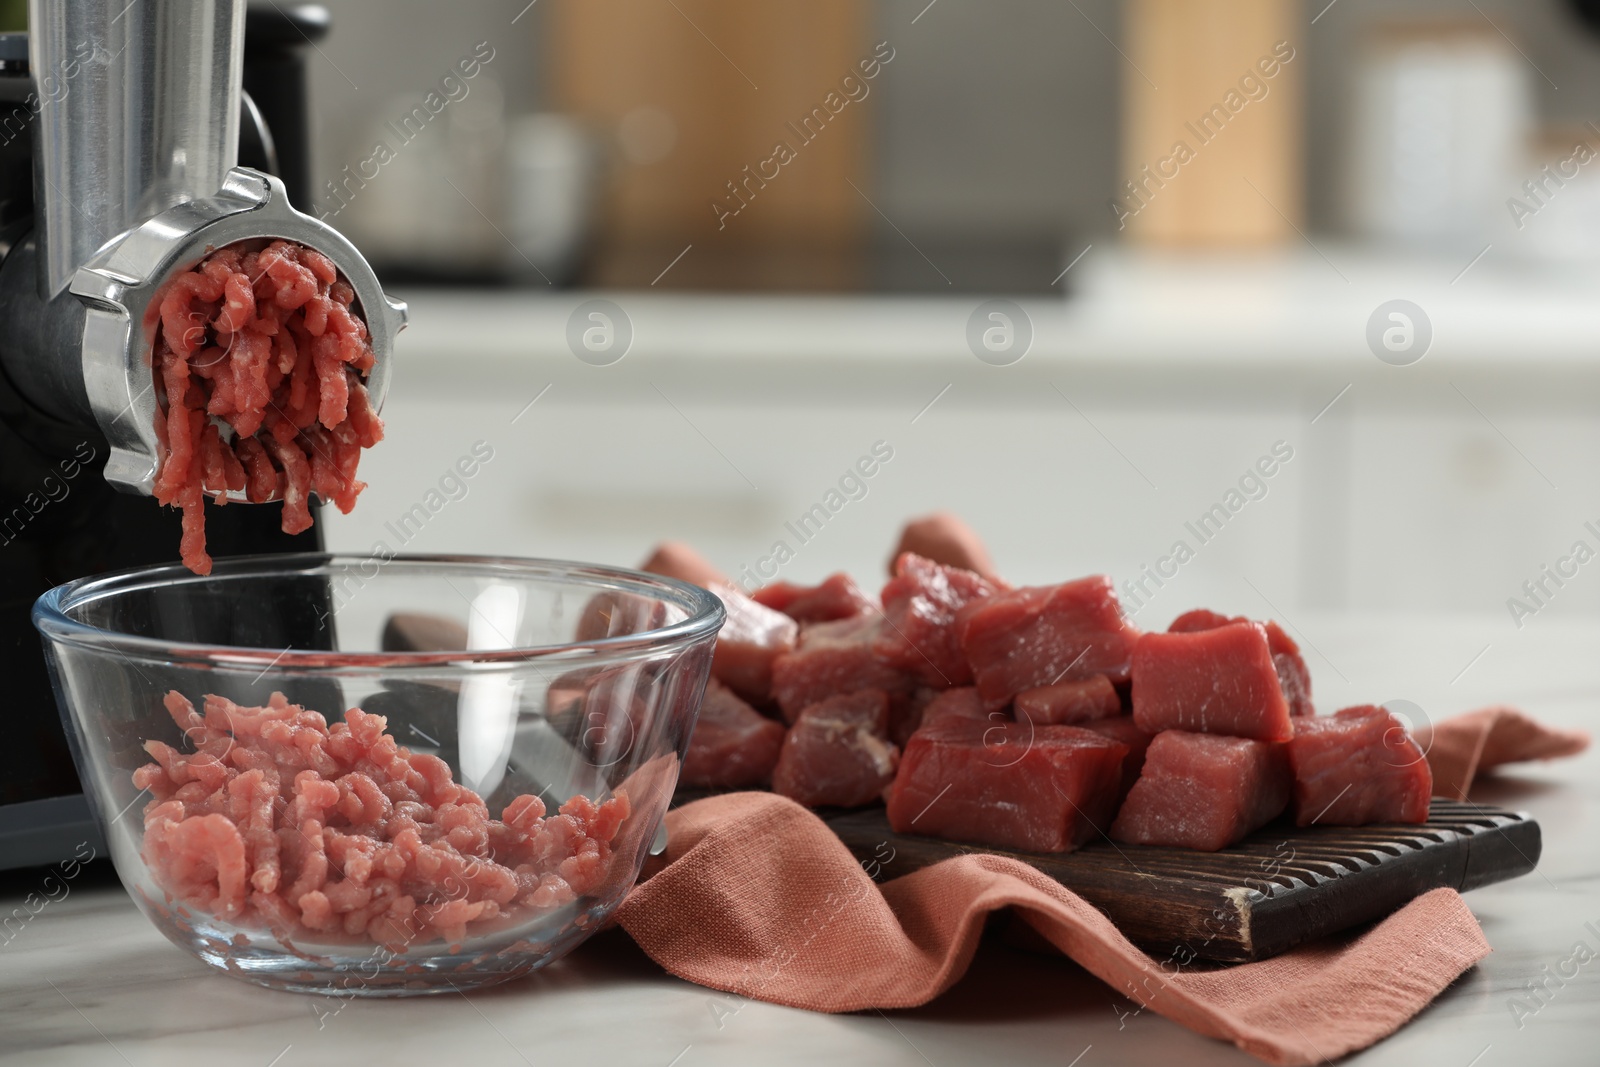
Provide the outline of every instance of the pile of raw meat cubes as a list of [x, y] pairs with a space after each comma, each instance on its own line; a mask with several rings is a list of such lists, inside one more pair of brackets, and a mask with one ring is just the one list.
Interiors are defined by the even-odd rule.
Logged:
[[1301, 827], [1426, 821], [1432, 782], [1425, 755], [1390, 711], [1367, 705], [1316, 716], [1309, 673], [1295, 642], [1278, 624], [1196, 610], [1178, 617], [1165, 632], [1141, 632], [1123, 615], [1110, 578], [1095, 576], [1049, 586], [1012, 588], [995, 574], [977, 537], [951, 516], [938, 516], [909, 525], [879, 598], [869, 595], [843, 573], [810, 588], [777, 581], [747, 596], [684, 545], [662, 545], [644, 569], [705, 586], [721, 597], [727, 609], [708, 688], [681, 775], [680, 788], [735, 789], [765, 786], [815, 809], [884, 804], [893, 830], [1007, 849], [1061, 853], [1103, 836], [1118, 842], [1218, 851], [1288, 811]]

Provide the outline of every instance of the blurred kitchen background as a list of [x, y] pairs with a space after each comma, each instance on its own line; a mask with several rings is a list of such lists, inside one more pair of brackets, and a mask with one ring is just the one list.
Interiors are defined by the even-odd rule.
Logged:
[[[319, 213], [349, 233], [413, 310], [387, 408], [389, 439], [363, 463], [370, 487], [352, 517], [328, 516], [333, 546], [562, 556], [635, 564], [659, 538], [685, 538], [733, 574], [789, 546], [779, 577], [808, 580], [843, 567], [875, 580], [902, 519], [940, 507], [968, 517], [1014, 581], [1039, 582], [1099, 570], [1144, 586], [1129, 604], [1148, 627], [1196, 605], [1295, 619], [1329, 611], [1482, 612], [1487, 643], [1557, 615], [1600, 609], [1600, 567], [1560, 562], [1580, 539], [1600, 550], [1600, 83], [1596, 0], [890, 0], [332, 0], [333, 29], [313, 58]], [[429, 493], [478, 439], [496, 456], [463, 491]], [[858, 498], [828, 492], [880, 440], [894, 450]], [[828, 521], [804, 543], [786, 526], [821, 502]], [[1261, 482], [1240, 480], [1276, 445], [1293, 453]], [[1161, 563], [1182, 540], [1194, 557]]]

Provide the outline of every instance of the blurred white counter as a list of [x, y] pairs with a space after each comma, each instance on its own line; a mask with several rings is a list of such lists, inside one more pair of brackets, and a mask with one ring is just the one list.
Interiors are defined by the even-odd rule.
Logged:
[[[1459, 262], [1398, 260], [1326, 245], [1280, 258], [1161, 260], [1094, 248], [1071, 270], [1072, 298], [1019, 300], [1035, 334], [1027, 356], [1009, 367], [981, 363], [967, 346], [967, 322], [983, 298], [705, 296], [659, 293], [401, 291], [413, 308], [385, 412], [390, 437], [362, 466], [369, 488], [354, 516], [330, 518], [330, 544], [353, 550], [485, 551], [637, 562], [658, 538], [688, 538], [730, 572], [757, 565], [783, 539], [795, 553], [781, 575], [808, 579], [842, 567], [872, 579], [905, 515], [945, 506], [965, 514], [989, 540], [1000, 566], [1018, 581], [1044, 581], [1100, 569], [1133, 580], [1186, 539], [1196, 554], [1160, 587], [1146, 578], [1151, 626], [1199, 602], [1251, 613], [1335, 608], [1500, 610], [1515, 633], [1505, 601], [1573, 545], [1600, 510], [1600, 272], [1461, 256]], [[1407, 367], [1380, 362], [1365, 337], [1373, 309], [1394, 298], [1420, 305], [1434, 332], [1426, 357]], [[607, 367], [581, 362], [568, 345], [568, 320], [581, 303], [602, 297], [622, 308], [634, 335], [626, 357]], [[426, 500], [452, 462], [481, 439], [497, 456], [402, 547], [385, 526]], [[1188, 532], [1281, 440], [1294, 456], [1204, 544]], [[858, 499], [828, 495], [853, 462], [883, 440], [895, 450]], [[1600, 608], [1600, 577], [1579, 573], [1533, 619]], [[839, 501], [820, 534], [799, 545], [784, 526], [816, 505]]]
[[[1019, 298], [1036, 331], [1028, 362], [1052, 364], [1137, 360], [1193, 366], [1228, 365], [1304, 370], [1308, 363], [1342, 366], [1353, 360], [1372, 361], [1364, 336], [1367, 318], [1378, 305], [1395, 298], [1413, 300], [1431, 317], [1436, 333], [1428, 360], [1483, 369], [1511, 355], [1550, 364], [1587, 365], [1600, 356], [1600, 259], [1589, 265], [1495, 259], [1492, 248], [1480, 261], [1429, 259], [1329, 247], [1288, 254], [1220, 257], [1159, 256], [1091, 248], [1061, 281], [1071, 296]], [[986, 297], [725, 295], [646, 291], [611, 293], [533, 290], [428, 290], [408, 292], [413, 314], [404, 354], [409, 360], [464, 356], [475, 364], [568, 353], [565, 336], [568, 315], [585, 301], [602, 296], [620, 305], [633, 321], [634, 341], [628, 359], [734, 360], [765, 370], [789, 360], [866, 359], [893, 367], [973, 359], [964, 335], [968, 316]]]

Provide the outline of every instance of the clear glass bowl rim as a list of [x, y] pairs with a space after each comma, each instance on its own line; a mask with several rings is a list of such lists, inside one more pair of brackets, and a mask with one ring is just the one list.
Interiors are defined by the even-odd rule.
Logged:
[[74, 620], [66, 612], [92, 600], [165, 584], [201, 585], [232, 577], [308, 574], [342, 565], [370, 565], [376, 557], [347, 553], [317, 552], [264, 554], [218, 558], [209, 576], [198, 576], [179, 563], [141, 566], [73, 580], [55, 587], [38, 597], [31, 612], [35, 628], [50, 641], [161, 663], [185, 662], [234, 669], [253, 667], [312, 673], [366, 672], [468, 666], [510, 666], [531, 661], [590, 658], [596, 655], [623, 656], [685, 645], [716, 635], [727, 615], [721, 600], [710, 591], [673, 578], [607, 565], [524, 557], [442, 554], [396, 554], [383, 561], [380, 571], [437, 568], [456, 569], [463, 578], [493, 576], [532, 581], [541, 579], [592, 585], [594, 593], [621, 592], [675, 602], [689, 613], [682, 621], [633, 634], [583, 641], [495, 650], [428, 652], [347, 652], [261, 648], [178, 641], [105, 629]]

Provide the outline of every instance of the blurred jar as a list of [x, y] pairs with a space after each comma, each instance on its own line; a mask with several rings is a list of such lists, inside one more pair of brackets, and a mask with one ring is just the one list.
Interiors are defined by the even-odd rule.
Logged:
[[394, 98], [368, 131], [368, 143], [388, 150], [368, 157], [361, 172], [373, 176], [353, 191], [339, 221], [375, 263], [435, 274], [479, 276], [502, 274], [507, 241], [501, 232], [504, 196], [503, 172], [506, 137], [503, 91], [493, 78], [484, 73], [467, 84], [470, 91], [424, 122], [413, 98]]
[[1516, 234], [1507, 244], [1509, 250], [1526, 258], [1552, 262], [1592, 264], [1600, 260], [1600, 125], [1590, 124], [1544, 130], [1518, 184], [1503, 202], [1502, 227]]
[[509, 124], [506, 154], [506, 223], [511, 246], [503, 247], [503, 261], [513, 277], [530, 282], [565, 284], [576, 274], [591, 231], [600, 154], [595, 136], [582, 121], [562, 114], [536, 114], [516, 118]]
[[1504, 197], [1520, 180], [1534, 114], [1528, 62], [1490, 26], [1482, 23], [1434, 22], [1377, 27], [1365, 43], [1355, 67], [1344, 192], [1347, 217], [1358, 234], [1375, 240], [1443, 251], [1478, 245], [1503, 233]]

